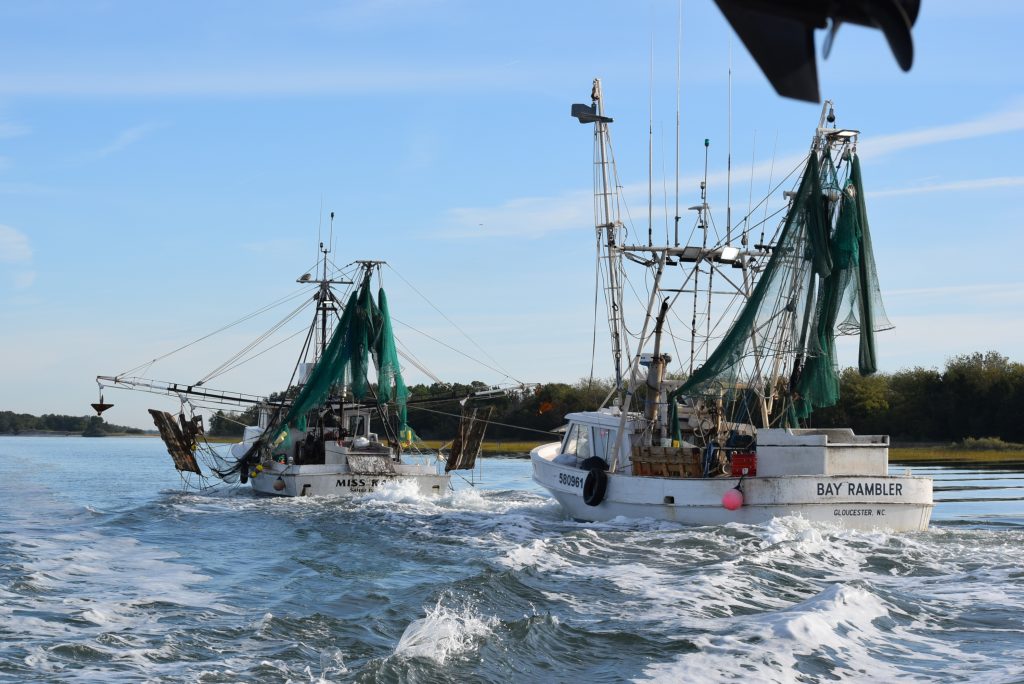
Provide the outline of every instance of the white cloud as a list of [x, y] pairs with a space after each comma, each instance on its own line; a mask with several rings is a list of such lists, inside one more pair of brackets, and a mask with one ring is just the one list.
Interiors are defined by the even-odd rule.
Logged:
[[393, 26], [399, 23], [421, 22], [425, 16], [436, 16], [444, 10], [445, 0], [356, 0], [337, 5], [326, 11], [314, 15], [314, 21], [318, 27], [328, 26], [336, 29], [361, 30], [382, 25]]
[[[455, 208], [448, 211], [447, 220], [450, 227], [439, 232], [442, 237], [496, 237], [501, 236], [540, 237], [550, 232], [575, 229], [593, 224], [591, 191], [570, 191], [557, 196], [510, 199], [495, 207]], [[983, 116], [964, 122], [865, 139], [860, 145], [860, 154], [878, 155], [928, 145], [1004, 133], [1024, 129], [1024, 106]], [[879, 197], [934, 192], [946, 192], [1024, 186], [1024, 177], [997, 177], [870, 192], [871, 197]], [[802, 165], [805, 154], [790, 154], [769, 162], [762, 162], [751, 166], [734, 168], [733, 177], [761, 181], [771, 178], [773, 186], [778, 184], [792, 171]], [[622, 187], [622, 195], [633, 203], [646, 205], [647, 183], [637, 183]], [[726, 182], [727, 172], [723, 170], [708, 176], [709, 187], [720, 186]], [[638, 213], [634, 218], [645, 225], [647, 219], [645, 210], [642, 217]], [[698, 178], [683, 178], [683, 184], [695, 184]], [[660, 210], [655, 215], [656, 224], [665, 217]], [[733, 219], [738, 223], [742, 215], [738, 210]], [[760, 210], [755, 210], [754, 216], [760, 215]]]
[[891, 196], [922, 194], [936, 192], [945, 192], [968, 191], [1024, 186], [1024, 177], [994, 177], [992, 178], [964, 180], [930, 185], [914, 186], [877, 191], [870, 191], [866, 194], [872, 198]]
[[32, 251], [28, 237], [15, 229], [5, 225], [0, 225], [0, 263], [26, 263], [31, 261], [32, 257]]
[[1018, 131], [1024, 129], [1024, 106], [1017, 102], [1016, 106], [1001, 111], [981, 116], [967, 121], [892, 134], [865, 138], [859, 145], [859, 153], [862, 158], [868, 158], [907, 149]]
[[245, 69], [160, 72], [156, 71], [105, 71], [98, 69], [78, 72], [5, 74], [0, 77], [0, 95], [21, 96], [209, 96], [290, 95], [337, 93], [422, 92], [469, 85], [481, 87], [506, 87], [511, 83], [528, 83], [528, 74], [514, 72], [501, 65], [489, 65], [448, 67], [443, 65], [413, 69], [403, 65], [389, 66], [353, 63], [347, 68], [326, 68], [301, 63], [289, 66], [271, 65], [254, 65]]
[[34, 283], [36, 276], [36, 272], [32, 270], [25, 270], [21, 271], [16, 271], [13, 275], [13, 281], [16, 289], [27, 289]]
[[891, 316], [896, 327], [892, 332], [882, 334], [878, 338], [880, 361], [887, 369], [907, 368], [919, 365], [940, 367], [953, 356], [981, 351], [995, 350], [1014, 359], [1024, 358], [1024, 322], [1013, 316], [1007, 316], [1005, 312], [973, 313], [960, 311], [926, 316]]
[[[47, 187], [29, 183], [17, 182], [0, 182], [0, 194], [17, 195], [31, 195], [53, 193], [52, 189]], [[0, 157], [0, 170], [4, 167], [5, 163], [4, 159]]]
[[550, 232], [581, 228], [593, 223], [591, 208], [591, 192], [577, 191], [554, 197], [522, 198], [509, 200], [496, 207], [482, 208], [456, 208], [449, 210], [447, 219], [450, 226], [439, 233], [443, 237], [496, 237], [501, 236], [540, 237]]
[[151, 123], [147, 123], [132, 127], [121, 132], [111, 144], [97, 151], [96, 156], [103, 157], [116, 153], [138, 142], [155, 130], [161, 127], [161, 124]]
[[885, 290], [884, 295], [889, 296], [928, 296], [945, 297], [949, 295], [978, 295], [987, 298], [995, 294], [1005, 294], [1009, 293], [1024, 297], [1024, 281], [1014, 283], [1000, 283], [942, 286], [923, 288], [912, 288]]
[[243, 249], [250, 252], [257, 253], [279, 254], [284, 253], [294, 253], [299, 250], [305, 243], [296, 239], [278, 238], [246, 243], [242, 245]]
[[10, 138], [17, 137], [28, 134], [30, 132], [29, 128], [20, 124], [2, 121], [0, 121], [0, 138]]

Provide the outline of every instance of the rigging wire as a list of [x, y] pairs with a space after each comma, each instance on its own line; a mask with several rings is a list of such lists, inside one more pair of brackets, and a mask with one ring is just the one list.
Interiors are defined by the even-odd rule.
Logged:
[[[487, 420], [488, 424], [501, 426], [517, 430], [549, 435], [557, 435], [561, 433], [553, 431], [548, 431], [531, 428], [498, 422], [491, 420]], [[417, 410], [453, 417], [461, 417], [460, 414], [456, 414], [448, 412], [439, 411], [435, 409], [427, 409], [419, 405], [414, 405], [410, 404], [408, 407], [409, 410]]]
[[433, 373], [409, 351], [408, 347], [395, 336], [396, 345], [401, 348], [397, 350], [400, 355], [415, 367], [430, 378], [435, 384], [447, 386], [450, 383], [446, 383]]
[[201, 385], [222, 373], [226, 367], [232, 364], [249, 352], [268, 338], [289, 322], [305, 309], [308, 303], [303, 301], [299, 306], [287, 315], [287, 316], [251, 342], [238, 352], [198, 381], [196, 384]]
[[517, 384], [521, 385], [526, 384], [501, 370], [483, 362], [429, 334], [392, 316], [392, 321], [412, 330], [462, 356], [511, 380]]
[[255, 354], [234, 364], [213, 376], [209, 378], [218, 377], [225, 374], [254, 359], [293, 339], [306, 332], [308, 330], [304, 327], [296, 332]]
[[141, 369], [150, 367], [157, 362], [162, 360], [195, 344], [227, 330], [248, 320], [306, 293], [307, 289], [303, 288], [298, 291], [294, 292], [260, 308], [228, 324], [158, 357], [118, 374], [118, 377], [135, 373]]
[[451, 325], [458, 331], [498, 368], [490, 368], [521, 385], [522, 381], [514, 377], [507, 371], [502, 368], [499, 362], [492, 357], [472, 338], [453, 321], [448, 317], [424, 295], [395, 269], [390, 264], [386, 264], [396, 275]]

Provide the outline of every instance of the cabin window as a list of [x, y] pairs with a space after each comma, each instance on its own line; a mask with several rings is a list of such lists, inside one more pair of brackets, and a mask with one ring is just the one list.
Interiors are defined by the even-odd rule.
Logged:
[[594, 441], [593, 450], [594, 454], [607, 461], [611, 458], [611, 449], [614, 442], [614, 435], [618, 432], [608, 428], [594, 427], [593, 432]]
[[350, 436], [366, 436], [367, 431], [366, 426], [365, 416], [361, 415], [348, 416], [348, 432]]
[[578, 424], [573, 424], [567, 434], [562, 453], [575, 455], [577, 458], [584, 459], [593, 455], [590, 431], [590, 427]]

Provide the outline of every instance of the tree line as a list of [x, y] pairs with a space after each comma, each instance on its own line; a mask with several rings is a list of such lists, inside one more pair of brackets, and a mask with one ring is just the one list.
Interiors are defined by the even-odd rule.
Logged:
[[814, 425], [820, 427], [847, 426], [862, 434], [888, 434], [896, 441], [919, 442], [960, 442], [969, 438], [995, 437], [1007, 442], [1024, 442], [1024, 364], [1012, 361], [999, 353], [991, 351], [957, 356], [948, 361], [943, 370], [921, 367], [863, 377], [853, 369], [847, 369], [841, 374], [840, 399], [836, 406], [818, 410], [813, 417]]
[[[835, 406], [818, 410], [812, 417], [810, 427], [850, 427], [860, 434], [887, 434], [899, 442], [960, 442], [969, 438], [995, 437], [1008, 442], [1024, 442], [1024, 364], [1013, 362], [997, 352], [961, 355], [950, 359], [942, 370], [920, 367], [862, 377], [852, 367], [840, 373], [840, 400]], [[490, 388], [478, 380], [468, 384], [411, 386], [408, 408], [409, 423], [421, 438], [447, 440], [455, 436], [464, 398], [467, 406], [493, 406], [487, 439], [538, 442], [555, 437], [552, 431], [564, 425], [566, 413], [594, 409], [608, 397], [614, 384], [609, 380], [582, 380], [574, 384], [550, 383], [482, 398], [473, 396]], [[217, 411], [207, 425], [208, 434], [240, 437], [244, 425], [257, 424], [255, 407], [241, 413]]]
[[46, 414], [39, 416], [9, 411], [0, 411], [0, 434], [46, 433], [79, 434], [86, 436], [103, 436], [116, 433], [145, 434], [141, 429], [107, 423], [100, 416], [74, 416], [54, 414]]
[[[422, 439], [451, 440], [457, 431], [464, 400], [467, 407], [492, 406], [491, 423], [487, 430], [487, 439], [541, 442], [554, 437], [551, 431], [564, 424], [566, 413], [597, 408], [609, 394], [613, 386], [610, 380], [596, 380], [592, 381], [582, 380], [576, 384], [550, 383], [529, 388], [479, 396], [492, 388], [479, 380], [466, 384], [417, 384], [409, 387], [408, 422]], [[218, 411], [211, 416], [206, 427], [207, 434], [215, 436], [241, 436], [244, 426], [257, 424], [257, 408], [252, 407], [241, 413]]]

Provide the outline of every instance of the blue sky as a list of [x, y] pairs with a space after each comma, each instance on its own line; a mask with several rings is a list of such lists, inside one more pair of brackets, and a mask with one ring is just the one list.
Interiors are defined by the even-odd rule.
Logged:
[[[312, 265], [321, 212], [336, 211], [337, 263], [372, 257], [390, 261], [385, 280], [396, 317], [494, 365], [475, 348], [476, 342], [514, 379], [574, 381], [590, 371], [593, 289], [591, 133], [568, 116], [571, 102], [587, 102], [592, 78], [601, 76], [634, 230], [646, 230], [648, 124], [652, 43], [656, 207], [674, 183], [677, 3], [490, 3], [386, 0], [381, 2], [215, 3], [45, 2], [0, 5], [0, 372], [0, 410], [84, 414], [97, 396], [93, 377], [132, 368], [296, 289], [294, 280]], [[1024, 148], [1024, 52], [1019, 39], [1024, 4], [925, 0], [915, 30], [915, 68], [901, 73], [879, 32], [844, 25], [819, 73], [822, 95], [835, 100], [840, 125], [859, 129], [873, 235], [885, 303], [896, 328], [879, 339], [881, 368], [941, 367], [951, 355], [992, 349], [1024, 361], [1024, 276], [1013, 255], [1024, 252], [1024, 174], [1017, 168]], [[778, 98], [710, 0], [683, 0], [681, 206], [695, 205], [705, 137], [711, 139], [709, 199], [720, 223], [724, 220], [729, 54], [733, 69], [733, 214], [744, 214], [752, 182], [755, 203], [767, 190], [774, 149], [776, 177], [807, 149], [821, 106]], [[152, 378], [187, 381], [200, 377], [274, 321], [269, 318], [151, 369]], [[508, 382], [508, 378], [398, 326], [398, 335], [437, 375], [459, 381]], [[222, 386], [261, 394], [278, 388], [290, 374], [293, 352], [284, 345], [223, 379]], [[149, 426], [144, 406], [172, 407], [174, 400], [111, 393], [110, 421]], [[401, 278], [408, 280], [459, 327], [442, 320]], [[599, 354], [597, 373], [610, 376], [610, 364]], [[410, 382], [426, 379], [409, 368]]]

